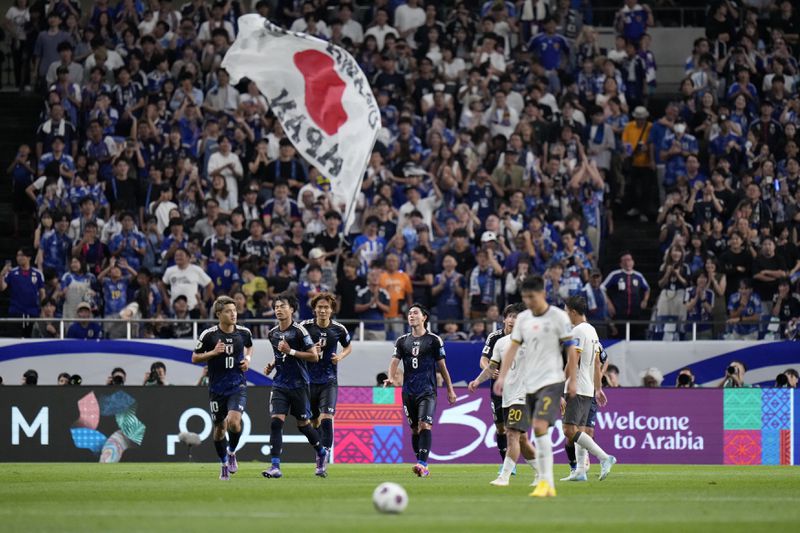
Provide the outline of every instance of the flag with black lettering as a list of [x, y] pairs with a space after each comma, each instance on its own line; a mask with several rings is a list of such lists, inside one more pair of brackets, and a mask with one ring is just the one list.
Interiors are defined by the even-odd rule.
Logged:
[[343, 208], [346, 229], [354, 218], [353, 209], [380, 126], [380, 114], [368, 80], [353, 57], [340, 47], [306, 34], [284, 30], [257, 14], [248, 14], [239, 18], [239, 34], [221, 62], [234, 83], [245, 77], [253, 81], [265, 97], [288, 137], [301, 155], [330, 180], [333, 195]]

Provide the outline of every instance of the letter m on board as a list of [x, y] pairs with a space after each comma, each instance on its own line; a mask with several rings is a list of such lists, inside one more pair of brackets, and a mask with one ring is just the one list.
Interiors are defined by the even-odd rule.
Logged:
[[29, 438], [33, 438], [40, 431], [40, 445], [49, 445], [49, 407], [42, 407], [31, 423], [28, 423], [24, 416], [16, 406], [12, 406], [11, 411], [11, 429], [12, 445], [20, 445], [20, 429]]

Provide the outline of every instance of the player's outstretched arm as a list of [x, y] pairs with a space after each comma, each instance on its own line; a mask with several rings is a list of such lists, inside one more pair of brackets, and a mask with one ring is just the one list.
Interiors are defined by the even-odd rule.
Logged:
[[204, 363], [225, 351], [225, 345], [220, 339], [211, 351], [205, 352], [193, 352], [192, 357], [192, 363]]
[[447, 388], [448, 392], [448, 400], [451, 405], [455, 404], [457, 399], [447, 367], [444, 359], [440, 359], [438, 362], [439, 373], [440, 373], [443, 379], [444, 383]]

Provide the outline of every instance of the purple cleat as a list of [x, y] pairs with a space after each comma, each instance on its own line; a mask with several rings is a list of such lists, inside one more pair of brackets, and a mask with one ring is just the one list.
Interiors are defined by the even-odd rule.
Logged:
[[317, 454], [315, 475], [321, 477], [327, 477], [327, 467], [329, 455], [329, 451], [325, 449], [322, 455]]
[[428, 477], [430, 474], [429, 469], [424, 465], [417, 463], [412, 469], [412, 471], [419, 477]]
[[282, 472], [278, 466], [273, 465], [269, 469], [262, 472], [262, 475], [266, 478], [282, 478]]
[[228, 464], [222, 464], [219, 479], [225, 481], [226, 481], [230, 480]]
[[228, 451], [227, 458], [227, 462], [228, 472], [231, 474], [235, 474], [238, 470], [238, 464], [235, 453]]

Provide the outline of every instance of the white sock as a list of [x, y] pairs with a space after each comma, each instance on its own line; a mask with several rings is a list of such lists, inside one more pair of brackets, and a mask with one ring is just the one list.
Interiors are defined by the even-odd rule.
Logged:
[[538, 480], [539, 477], [537, 461], [536, 457], [532, 458], [534, 459], [527, 459], [525, 460], [527, 464], [531, 467], [534, 473], [534, 481]]
[[[590, 453], [596, 457], [601, 461], [605, 461], [608, 457], [608, 455], [588, 434], [581, 432], [576, 442], [586, 449]], [[578, 463], [579, 467], [584, 466], [579, 461]]]
[[513, 470], [517, 463], [507, 454], [504, 460], [501, 473], [500, 472], [499, 477], [505, 480], [509, 479]]
[[579, 474], [585, 473], [585, 459], [587, 452], [585, 448], [576, 444], [575, 446], [576, 452], [576, 472]]
[[548, 433], [536, 437], [536, 445], [538, 468], [538, 473], [541, 480], [545, 480], [552, 486], [554, 486], [553, 471], [553, 463], [552, 442]]

